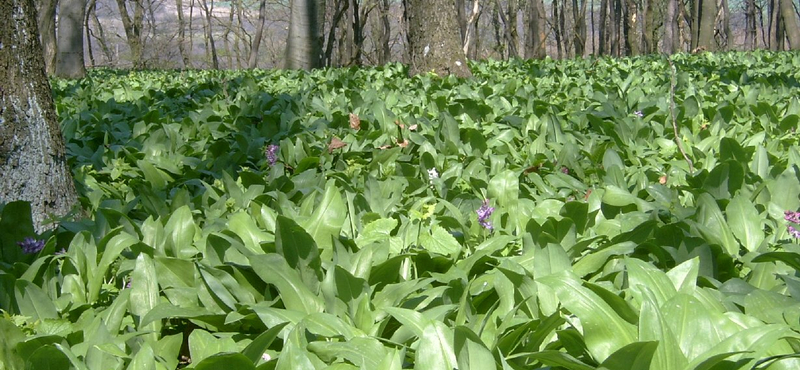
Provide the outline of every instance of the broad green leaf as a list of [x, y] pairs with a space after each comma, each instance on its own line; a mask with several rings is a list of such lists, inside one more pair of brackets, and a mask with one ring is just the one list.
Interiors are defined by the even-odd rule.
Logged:
[[273, 326], [266, 331], [262, 333], [247, 346], [242, 352], [246, 357], [252, 361], [252, 363], [257, 363], [262, 357], [265, 352], [276, 338], [280, 332], [289, 322]]
[[748, 251], [756, 251], [761, 244], [765, 237], [762, 225], [762, 218], [750, 200], [740, 192], [731, 200], [726, 209], [727, 220], [734, 235]]
[[324, 361], [329, 363], [336, 359], [343, 359], [355, 364], [358, 368], [365, 369], [375, 369], [379, 367], [380, 362], [387, 354], [386, 347], [374, 338], [364, 337], [356, 337], [344, 342], [328, 342], [318, 341], [309, 343], [308, 347], [309, 351], [313, 352]]
[[536, 360], [546, 365], [562, 367], [571, 370], [596, 370], [596, 368], [589, 365], [564, 352], [553, 350], [544, 350], [536, 352], [515, 354], [508, 357], [509, 360], [518, 357], [524, 357]]
[[419, 239], [420, 243], [425, 250], [435, 253], [452, 256], [461, 251], [461, 246], [453, 236], [443, 228], [437, 225], [433, 225], [430, 230], [430, 233], [425, 232], [421, 233]]
[[260, 254], [265, 253], [260, 244], [263, 242], [273, 241], [274, 238], [260, 229], [252, 218], [246, 213], [242, 212], [238, 212], [229, 217], [228, 224], [229, 229], [239, 236], [247, 249], [254, 254]]
[[277, 253], [282, 254], [288, 265], [298, 271], [304, 283], [314, 290], [322, 279], [322, 275], [321, 262], [318, 248], [312, 237], [300, 226], [291, 219], [279, 215], [277, 218], [276, 227], [275, 244]]
[[710, 309], [704, 305], [696, 298], [685, 294], [679, 293], [658, 309], [674, 334], [683, 353], [690, 362], [698, 359], [702, 354], [710, 349], [726, 336], [718, 326], [721, 314]]
[[667, 276], [672, 282], [675, 287], [680, 293], [693, 294], [695, 289], [699, 271], [700, 261], [699, 257], [695, 257], [680, 264], [667, 272]]
[[[53, 370], [67, 370], [71, 369], [69, 358], [54, 346], [48, 345], [49, 346], [44, 346], [35, 351], [26, 361], [25, 369], [30, 370], [44, 369]], [[8, 365], [10, 369], [14, 369], [13, 364], [9, 363]], [[0, 363], [5, 363], [4, 361], [0, 361]]]
[[629, 284], [633, 291], [634, 295], [641, 304], [643, 298], [637, 294], [636, 287], [645, 287], [653, 293], [655, 299], [654, 306], [659, 307], [677, 294], [677, 290], [667, 275], [650, 264], [641, 260], [634, 258], [626, 258], [625, 262], [628, 273]]
[[655, 370], [659, 370], [682, 369], [688, 362], [679, 345], [676, 337], [672, 330], [670, 323], [668, 323], [659, 309], [657, 303], [657, 299], [651, 290], [645, 286], [640, 286], [642, 301], [638, 325], [640, 341], [655, 341], [659, 344], [657, 345], [650, 369]]
[[166, 249], [170, 252], [170, 256], [186, 259], [191, 257], [198, 253], [194, 246], [194, 238], [197, 232], [197, 227], [193, 218], [192, 212], [188, 206], [182, 206], [172, 213], [164, 228], [165, 233], [167, 237]]
[[304, 221], [302, 225], [313, 238], [321, 249], [330, 249], [332, 246], [331, 238], [338, 238], [342, 227], [347, 217], [347, 208], [342, 198], [341, 193], [333, 180], [327, 182], [323, 197], [317, 206], [310, 218]]
[[254, 363], [244, 355], [239, 353], [220, 353], [207, 357], [198, 363], [194, 368], [198, 370], [221, 370], [240, 369], [244, 370], [251, 369], [256, 369]]
[[94, 302], [98, 299], [102, 284], [106, 279], [106, 273], [113, 263], [125, 249], [130, 247], [137, 242], [136, 238], [126, 232], [122, 232], [122, 228], [118, 228], [111, 232], [102, 239], [99, 246], [102, 250], [102, 254], [99, 262], [93, 270], [91, 276], [88, 286], [88, 302]]
[[131, 370], [156, 370], [156, 363], [153, 348], [147, 343], [143, 343], [142, 345], [136, 353], [127, 368]]
[[602, 362], [614, 352], [627, 345], [636, 341], [636, 331], [634, 326], [624, 320], [604, 301], [597, 295], [581, 285], [577, 277], [568, 270], [541, 278], [537, 281], [553, 288], [564, 307], [580, 319], [584, 332], [585, 342], [592, 356], [598, 361]]
[[496, 368], [495, 360], [492, 354], [479, 337], [473, 331], [466, 327], [462, 326], [457, 326], [454, 330], [455, 334], [454, 341], [454, 349], [457, 359], [458, 369], [462, 369], [466, 370], [473, 369], [487, 369]]
[[[155, 267], [152, 259], [146, 254], [141, 254], [137, 257], [131, 277], [130, 312], [140, 321], [154, 308], [159, 304], [159, 291]], [[153, 331], [146, 336], [154, 342], [156, 341], [161, 327], [161, 323], [155, 321], [143, 326], [140, 322], [139, 331]]]
[[[188, 340], [190, 354], [193, 362], [200, 363], [205, 359], [217, 354], [228, 352], [238, 352], [238, 347], [231, 337], [218, 338], [212, 334], [202, 329], [195, 329], [190, 333]], [[241, 355], [251, 366], [252, 362], [243, 355]]]
[[430, 321], [424, 328], [418, 344], [415, 359], [415, 369], [448, 370], [458, 367], [453, 341], [454, 339], [454, 334], [452, 330], [439, 321]]
[[628, 369], [633, 370], [637, 369], [644, 370], [649, 370], [651, 367], [651, 362], [659, 342], [655, 341], [649, 342], [638, 342], [629, 344], [610, 355], [598, 368], [610, 370], [619, 369]]
[[703, 193], [698, 197], [696, 219], [698, 223], [697, 227], [700, 234], [712, 244], [716, 244], [724, 248], [727, 254], [731, 256], [739, 256], [739, 244], [734, 238], [728, 223], [725, 219], [716, 202], [709, 194]]
[[0, 345], [0, 364], [4, 364], [10, 370], [20, 370], [24, 369], [24, 359], [21, 358], [15, 349], [16, 345], [24, 340], [25, 340], [25, 334], [15, 325], [5, 317], [0, 317]]
[[308, 286], [304, 284], [298, 272], [290, 267], [283, 258], [282, 256], [275, 254], [268, 254], [266, 255], [255, 255], [249, 257], [254, 270], [259, 277], [266, 283], [274, 285], [280, 293], [280, 297], [285, 307], [290, 310], [295, 310], [308, 314], [316, 312], [322, 312], [324, 304], [321, 298], [314, 293]]
[[21, 315], [30, 317], [35, 320], [54, 319], [59, 317], [57, 310], [51, 299], [39, 287], [34, 284], [24, 280], [17, 280], [15, 284], [16, 300]]
[[363, 248], [369, 244], [375, 242], [379, 242], [387, 240], [391, 236], [391, 232], [395, 229], [398, 224], [398, 220], [391, 218], [382, 218], [373, 221], [365, 225], [363, 229], [356, 239], [356, 244]]

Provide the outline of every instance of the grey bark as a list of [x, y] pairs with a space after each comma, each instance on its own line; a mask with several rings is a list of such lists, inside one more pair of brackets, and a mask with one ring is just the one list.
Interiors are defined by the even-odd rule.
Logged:
[[662, 46], [662, 49], [665, 54], [672, 54], [676, 52], [679, 38], [677, 20], [678, 22], [678, 0], [666, 0], [667, 4], [667, 10], [665, 14], [665, 23], [664, 38]]
[[440, 76], [453, 75], [464, 77], [472, 76], [460, 41], [460, 32], [456, 17], [456, 9], [453, 1], [443, 0], [404, 0], [404, 14], [407, 30], [408, 45], [410, 61], [409, 74], [414, 75], [431, 71]]
[[800, 49], [800, 30], [792, 1], [793, 0], [780, 0], [781, 15], [783, 20], [784, 28], [789, 44], [789, 48], [792, 50], [796, 50]]
[[[183, 7], [183, 0], [176, 0], [177, 13], [178, 17], [178, 44], [179, 52], [183, 61], [184, 68], [192, 68], [192, 62], [189, 56], [191, 53], [191, 44], [190, 44], [188, 53], [185, 44], [185, 32], [186, 22], [184, 18]], [[266, 0], [262, 0], [262, 2]]]
[[219, 62], [218, 55], [215, 42], [213, 35], [212, 22], [213, 2], [211, 2], [211, 7], [209, 7], [206, 0], [201, 0], [200, 3], [202, 9], [205, 15], [204, 17], [205, 21], [204, 27], [205, 33], [205, 41], [208, 46], [210, 62], [213, 69], [219, 69]]
[[55, 74], [57, 49], [55, 24], [56, 8], [58, 4], [58, 0], [41, 0], [38, 4], [39, 6], [37, 14], [41, 45], [42, 47], [47, 74]]
[[56, 75], [63, 78], [81, 78], [85, 76], [86, 72], [84, 62], [83, 23], [85, 16], [86, 0], [60, 0], [57, 40], [58, 48], [56, 66]]
[[41, 232], [54, 226], [45, 222], [52, 217], [59, 217], [68, 214], [77, 203], [77, 195], [71, 174], [67, 165], [65, 145], [58, 124], [49, 84], [45, 72], [45, 66], [36, 23], [36, 11], [32, 0], [0, 0], [0, 81], [0, 201], [7, 202], [21, 200], [30, 202], [35, 230]]
[[527, 13], [529, 18], [527, 23], [528, 27], [526, 34], [526, 58], [543, 59], [546, 55], [546, 35], [545, 31], [546, 23], [546, 14], [543, 2], [542, 0], [530, 0], [528, 4], [528, 9]]
[[318, 13], [316, 8], [317, 4], [314, 0], [292, 0], [290, 7], [290, 21], [286, 55], [286, 67], [290, 69], [301, 69], [308, 70], [316, 68], [320, 65], [320, 48], [318, 40]]
[[253, 39], [249, 57], [248, 62], [248, 68], [253, 69], [257, 67], [258, 54], [263, 34], [264, 25], [266, 17], [266, 0], [260, 0], [259, 4], [258, 23]]
[[755, 0], [745, 0], [745, 50], [754, 50], [756, 46], [757, 42], [756, 17], [756, 11]]
[[391, 57], [390, 41], [391, 33], [391, 29], [389, 17], [389, 11], [390, 7], [389, 0], [379, 0], [378, 8], [379, 12], [378, 27], [376, 27], [375, 34], [376, 50], [378, 57], [378, 64], [381, 65], [388, 63]]
[[126, 6], [126, 0], [116, 0], [125, 32], [127, 42], [131, 52], [131, 61], [134, 69], [144, 69], [142, 34], [144, 14], [143, 0], [127, 0], [131, 3], [133, 15], [130, 15]]

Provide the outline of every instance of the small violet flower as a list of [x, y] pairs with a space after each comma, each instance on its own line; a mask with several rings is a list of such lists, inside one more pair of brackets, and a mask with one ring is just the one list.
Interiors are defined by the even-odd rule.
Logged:
[[17, 242], [18, 246], [22, 249], [23, 253], [28, 254], [32, 254], [37, 253], [43, 249], [45, 244], [45, 240], [38, 240], [31, 237], [27, 237], [21, 242]]
[[635, 111], [634, 114], [635, 115], [641, 118], [642, 117], [644, 116], [642, 112], [643, 111]]
[[791, 211], [787, 210], [785, 213], [785, 220], [793, 224], [793, 225], [787, 225], [787, 229], [791, 237], [800, 239], [800, 231], [794, 225], [800, 225], [800, 212]]
[[563, 174], [569, 174], [569, 169], [567, 167], [563, 167], [563, 165], [560, 170]]
[[265, 155], [268, 162], [270, 166], [274, 165], [277, 161], [277, 152], [280, 146], [271, 144], [269, 145], [268, 145], [265, 151]]
[[493, 230], [493, 226], [490, 221], [488, 221], [489, 217], [490, 217], [496, 208], [489, 206], [489, 200], [485, 199], [480, 208], [475, 212], [477, 212], [479, 224], [483, 227], [488, 230]]

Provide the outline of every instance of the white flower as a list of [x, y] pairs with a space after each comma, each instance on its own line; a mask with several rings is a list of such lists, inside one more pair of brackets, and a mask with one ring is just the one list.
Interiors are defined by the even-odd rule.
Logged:
[[271, 360], [271, 356], [267, 353], [263, 353], [265, 354], [262, 354], [261, 358], [263, 358], [261, 359], [265, 361], [269, 361]]
[[440, 178], [439, 177], [439, 175], [436, 169], [434, 168], [428, 170], [429, 179], [431, 180]]

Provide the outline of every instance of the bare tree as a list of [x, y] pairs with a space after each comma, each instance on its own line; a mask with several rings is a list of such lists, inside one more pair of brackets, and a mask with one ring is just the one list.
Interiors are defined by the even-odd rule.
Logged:
[[41, 0], [38, 4], [38, 23], [46, 70], [48, 74], [55, 74], [57, 49], [56, 38], [55, 19], [58, 0]]
[[71, 174], [67, 165], [65, 145], [59, 127], [49, 84], [45, 72], [45, 65], [36, 22], [36, 10], [32, 0], [0, 0], [0, 59], [0, 175], [0, 201], [7, 202], [21, 200], [30, 202], [35, 230], [41, 231], [53, 226], [45, 223], [52, 216], [64, 216], [77, 204], [77, 195]]
[[289, 32], [287, 41], [286, 62], [286, 67], [292, 69], [302, 69], [309, 70], [320, 66], [320, 55], [321, 49], [319, 45], [318, 32], [318, 27], [319, 23], [318, 19], [317, 4], [314, 0], [291, 0], [291, 6]]
[[135, 69], [144, 69], [142, 32], [144, 17], [144, 11], [143, 0], [128, 0], [132, 9], [132, 18], [126, 5], [126, 0], [116, 0], [126, 35], [126, 39], [131, 52], [131, 61]]
[[800, 50], [800, 27], [798, 24], [797, 17], [792, 0], [780, 0], [781, 16], [783, 22], [786, 35], [788, 39], [790, 50]]
[[455, 2], [446, 0], [404, 0], [404, 14], [407, 32], [409, 60], [409, 74], [414, 75], [431, 71], [441, 76], [453, 74], [462, 77], [471, 76], [461, 44], [459, 27], [456, 18]]
[[85, 16], [86, 0], [61, 0], [59, 10], [59, 15], [57, 39], [58, 46], [56, 68], [56, 75], [65, 78], [81, 78], [85, 76], [86, 72], [84, 61], [83, 24]]
[[[176, 4], [178, 21], [178, 35], [177, 33], [178, 41], [177, 39], [178, 44], [179, 52], [183, 61], [184, 68], [192, 68], [193, 66], [190, 56], [191, 52], [191, 43], [187, 52], [186, 47], [186, 40], [185, 36], [186, 22], [184, 18], [183, 0], [176, 0]], [[266, 0], [262, 0], [263, 3]]]

